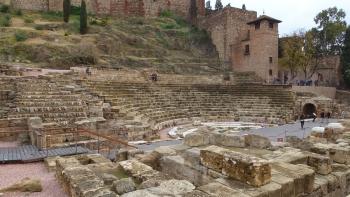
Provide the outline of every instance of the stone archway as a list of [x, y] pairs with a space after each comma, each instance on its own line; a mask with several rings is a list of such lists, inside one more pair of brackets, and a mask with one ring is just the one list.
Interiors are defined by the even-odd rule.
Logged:
[[317, 109], [316, 106], [314, 104], [310, 103], [306, 103], [303, 107], [303, 114], [308, 118], [312, 117], [314, 112], [315, 114]]

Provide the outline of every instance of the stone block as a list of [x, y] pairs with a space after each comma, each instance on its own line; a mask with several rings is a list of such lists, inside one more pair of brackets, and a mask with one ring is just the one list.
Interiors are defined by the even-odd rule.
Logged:
[[318, 173], [324, 175], [326, 175], [332, 172], [332, 163], [330, 158], [321, 155], [315, 154], [310, 154], [308, 158], [308, 160], [307, 165], [312, 166], [316, 173]]
[[280, 185], [281, 185], [281, 193], [282, 197], [287, 196], [295, 196], [295, 192], [294, 181], [293, 179], [283, 175], [278, 172], [277, 172], [273, 170], [272, 172], [272, 176], [271, 181]]
[[183, 157], [179, 156], [165, 156], [167, 157], [163, 157], [160, 161], [162, 172], [171, 176], [172, 177], [179, 179], [184, 179], [189, 181], [195, 185], [201, 185], [206, 184], [212, 180], [207, 174], [207, 168], [203, 166], [199, 166], [191, 167], [187, 165], [185, 165], [185, 161]]
[[262, 136], [250, 134], [244, 136], [245, 138], [245, 145], [249, 147], [256, 148], [264, 149], [272, 147], [270, 140], [267, 138]]
[[254, 187], [247, 184], [233, 179], [227, 178], [219, 178], [215, 180], [215, 181], [226, 186], [230, 188], [233, 188], [241, 193], [247, 194], [248, 196], [253, 197], [268, 197], [269, 195], [270, 194], [266, 191], [261, 190], [259, 187]]
[[197, 189], [203, 192], [208, 194], [213, 197], [250, 197], [249, 195], [242, 193], [234, 189], [217, 182], [213, 182], [206, 185], [201, 186], [198, 188]]
[[113, 182], [112, 189], [114, 191], [118, 194], [120, 195], [126, 193], [131, 192], [136, 190], [136, 186], [134, 182], [131, 178], [123, 178], [125, 179], [118, 180]]
[[142, 182], [153, 178], [159, 176], [159, 172], [154, 170], [153, 168], [136, 160], [129, 160], [125, 161], [119, 162], [119, 164], [124, 171], [131, 176], [138, 180]]
[[191, 133], [185, 136], [184, 140], [184, 144], [193, 147], [204, 146], [209, 144], [209, 138], [208, 134], [201, 133], [199, 132], [194, 132], [196, 133]]
[[184, 194], [184, 196], [182, 197], [210, 197], [210, 195], [198, 190], [194, 190], [194, 191]]
[[261, 187], [260, 186], [260, 190], [267, 192], [269, 197], [283, 197], [282, 194], [282, 186], [279, 184], [274, 182], [270, 182], [272, 183], [269, 183]]
[[210, 169], [214, 170], [218, 172], [222, 172], [223, 163], [224, 157], [224, 153], [228, 151], [229, 150], [216, 146], [210, 146], [206, 148], [201, 150], [200, 151], [201, 162], [202, 164]]
[[271, 164], [273, 170], [277, 171], [284, 176], [294, 179], [295, 195], [297, 196], [304, 193], [310, 193], [313, 191], [314, 183], [315, 172], [309, 167], [305, 165], [300, 164], [296, 165], [287, 163], [280, 162], [282, 163], [277, 162]]
[[229, 177], [246, 183], [250, 185], [258, 187], [264, 185], [265, 185], [271, 181], [271, 167], [267, 161], [262, 159], [236, 152], [231, 151], [224, 154], [224, 158], [222, 172]]
[[194, 148], [186, 150], [183, 154], [183, 158], [184, 158], [185, 165], [187, 165], [191, 167], [196, 167], [200, 165], [201, 164], [200, 161], [201, 161], [200, 158], [200, 149], [196, 148]]
[[221, 143], [223, 139], [224, 134], [222, 133], [217, 132], [213, 132], [209, 134], [209, 141], [211, 145], [221, 145]]
[[222, 139], [221, 141], [221, 145], [229, 147], [233, 147], [244, 148], [246, 144], [245, 143], [245, 138], [244, 136], [240, 136], [232, 134], [224, 134]]

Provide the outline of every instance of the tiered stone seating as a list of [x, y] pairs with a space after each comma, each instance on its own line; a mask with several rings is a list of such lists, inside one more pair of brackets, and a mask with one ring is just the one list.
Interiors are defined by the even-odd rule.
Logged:
[[61, 124], [67, 124], [75, 122], [86, 118], [85, 105], [81, 99], [81, 95], [73, 93], [67, 90], [61, 85], [57, 82], [55, 83], [51, 83], [44, 79], [37, 79], [35, 80], [24, 80], [17, 83], [17, 95], [15, 101], [16, 107], [12, 109], [9, 115], [9, 118], [21, 118], [38, 117], [42, 118], [43, 122], [46, 123], [53, 122]]
[[10, 103], [12, 102], [13, 96], [14, 83], [11, 80], [11, 78], [1, 77], [0, 78], [0, 119], [7, 118], [10, 107]]
[[266, 86], [260, 84], [240, 85], [210, 85], [206, 84], [200, 85], [161, 84], [129, 83], [94, 81], [90, 81], [85, 84], [94, 93], [104, 97], [105, 101], [110, 102], [115, 110], [117, 108], [119, 113], [123, 113], [133, 117], [137, 120], [148, 123], [155, 128], [160, 128], [162, 123], [176, 119], [183, 119], [195, 117], [199, 117], [208, 120], [232, 120], [236, 119], [245, 120], [252, 120], [267, 119], [271, 121], [275, 121], [281, 118], [290, 118], [293, 108], [293, 97], [291, 92], [282, 87]]

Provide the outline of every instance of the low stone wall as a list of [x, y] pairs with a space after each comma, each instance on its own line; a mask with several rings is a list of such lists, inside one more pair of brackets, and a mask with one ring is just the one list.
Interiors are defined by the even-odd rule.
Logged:
[[350, 91], [345, 91], [337, 90], [336, 93], [335, 99], [340, 103], [344, 104], [348, 104], [349, 106], [350, 102]]
[[336, 95], [336, 91], [337, 91], [335, 87], [329, 87], [311, 86], [292, 86], [292, 90], [295, 92], [312, 93], [318, 96], [324, 96], [333, 99], [335, 99]]

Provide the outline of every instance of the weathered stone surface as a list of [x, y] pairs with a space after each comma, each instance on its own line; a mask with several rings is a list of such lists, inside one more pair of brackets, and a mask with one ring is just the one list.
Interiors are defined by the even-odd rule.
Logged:
[[162, 181], [158, 187], [153, 187], [124, 194], [122, 197], [150, 197], [169, 196], [180, 197], [186, 195], [184, 194], [192, 192], [195, 188], [192, 184], [187, 181], [183, 180], [170, 180], [166, 181]]
[[311, 150], [313, 152], [323, 155], [329, 155], [331, 159], [335, 162], [342, 164], [350, 164], [350, 148], [349, 146], [345, 147], [340, 146], [336, 144], [331, 144], [333, 143], [326, 144], [316, 143]]
[[136, 186], [134, 182], [131, 178], [123, 178], [125, 179], [118, 180], [114, 182], [113, 181], [112, 190], [114, 191], [118, 194], [120, 195], [126, 193], [131, 192], [136, 190]]
[[244, 136], [245, 138], [245, 145], [249, 147], [256, 148], [262, 148], [260, 149], [270, 148], [272, 146], [270, 140], [267, 138], [262, 136], [250, 134]]
[[210, 146], [206, 148], [201, 150], [200, 149], [201, 164], [209, 168], [218, 172], [221, 172], [222, 170], [224, 157], [224, 153], [228, 150], [217, 146]]
[[115, 176], [111, 174], [104, 173], [102, 176], [102, 178], [104, 182], [105, 185], [110, 185], [115, 181], [119, 179]]
[[207, 183], [211, 181], [212, 179], [208, 176], [207, 175], [207, 170], [208, 169], [203, 166], [189, 167], [191, 166], [185, 165], [185, 163], [184, 158], [180, 156], [166, 156], [161, 159], [161, 166], [162, 172], [167, 174], [171, 176], [172, 177], [179, 179], [184, 179], [189, 181], [196, 185], [202, 185]]
[[267, 192], [268, 194], [268, 196], [274, 197], [278, 197], [282, 196], [282, 186], [280, 184], [273, 182], [270, 183], [265, 185], [259, 188], [263, 191]]
[[278, 172], [273, 170], [272, 172], [272, 176], [271, 181], [275, 183], [280, 184], [282, 188], [281, 187], [281, 191], [282, 197], [287, 196], [295, 196], [295, 192], [294, 181], [293, 179], [286, 176]]
[[332, 172], [332, 163], [329, 157], [322, 156], [317, 154], [310, 154], [308, 158], [308, 160], [307, 165], [308, 165], [314, 168], [315, 172], [320, 174], [324, 175], [328, 174]]
[[128, 161], [123, 161], [119, 163], [119, 164], [126, 173], [127, 173], [136, 179], [142, 182], [150, 179], [155, 177], [159, 175], [159, 172], [156, 171], [151, 167], [136, 160], [126, 160]]
[[249, 197], [249, 196], [240, 192], [236, 190], [226, 186], [222, 184], [217, 182], [213, 182], [206, 185], [204, 185], [198, 188], [198, 190], [202, 191], [208, 194], [213, 197]]
[[259, 187], [268, 183], [271, 181], [271, 167], [267, 161], [262, 159], [246, 155], [236, 152], [231, 151], [225, 153], [224, 156], [222, 172], [231, 178], [245, 182], [250, 185]]
[[203, 192], [198, 190], [195, 190], [191, 192], [185, 194], [184, 197], [209, 197], [211, 196]]
[[31, 179], [27, 177], [23, 179], [17, 183], [14, 184], [8, 187], [1, 189], [0, 188], [0, 192], [13, 192], [17, 191], [24, 192], [41, 192], [43, 189], [40, 180], [36, 179]]
[[240, 136], [232, 134], [224, 134], [221, 142], [221, 145], [229, 147], [233, 147], [244, 148], [246, 144], [245, 143], [245, 138], [244, 136]]
[[184, 160], [185, 164], [192, 167], [196, 167], [200, 165], [200, 149], [196, 148], [191, 148], [193, 149], [189, 149], [184, 152], [183, 155]]
[[194, 132], [196, 133], [191, 133], [185, 136], [184, 140], [184, 144], [193, 147], [195, 147], [207, 145], [209, 144], [209, 138], [208, 134], [201, 133], [199, 132]]
[[310, 167], [303, 165], [299, 164], [297, 165], [285, 163], [277, 163], [277, 162], [271, 164], [273, 169], [277, 171], [284, 176], [294, 179], [295, 193], [296, 196], [303, 193], [311, 193], [313, 190], [315, 173], [314, 170], [310, 169]]
[[218, 178], [220, 179], [216, 179], [215, 181], [228, 187], [233, 188], [241, 193], [245, 194], [251, 197], [268, 197], [269, 195], [270, 194], [266, 191], [261, 190], [259, 187], [254, 187], [247, 184], [243, 182], [228, 178]]
[[151, 180], [147, 180], [143, 182], [139, 185], [138, 189], [145, 189], [153, 187], [156, 187], [160, 185], [160, 182], [163, 180], [155, 179], [149, 179]]
[[222, 139], [223, 141], [224, 134], [222, 133], [217, 132], [213, 132], [209, 134], [209, 141], [211, 145], [221, 145]]

